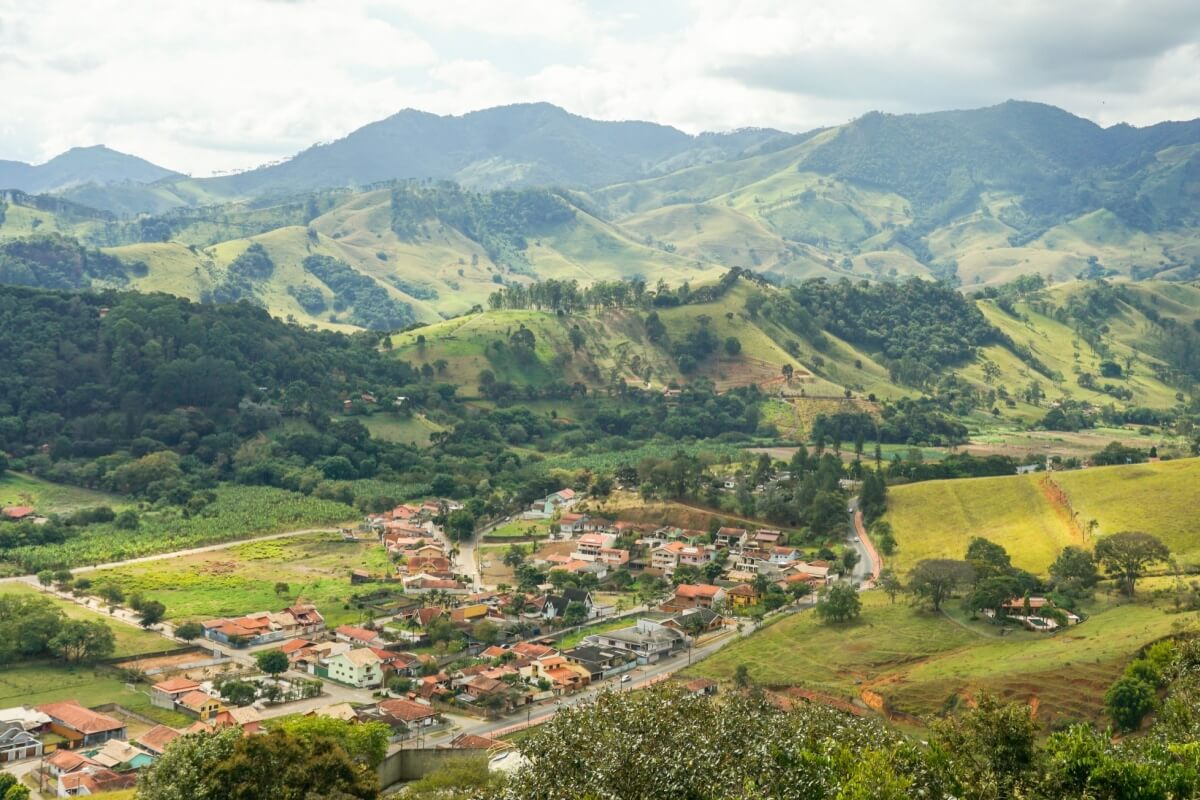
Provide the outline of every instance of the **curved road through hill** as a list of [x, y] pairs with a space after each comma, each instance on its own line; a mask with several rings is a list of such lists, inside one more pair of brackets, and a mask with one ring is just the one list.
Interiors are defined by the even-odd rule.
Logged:
[[851, 573], [851, 579], [863, 589], [873, 588], [874, 582], [878, 579], [881, 566], [881, 561], [878, 553], [868, 537], [859, 508], [859, 497], [853, 497], [848, 506], [848, 543], [852, 545], [858, 553], [859, 559]]

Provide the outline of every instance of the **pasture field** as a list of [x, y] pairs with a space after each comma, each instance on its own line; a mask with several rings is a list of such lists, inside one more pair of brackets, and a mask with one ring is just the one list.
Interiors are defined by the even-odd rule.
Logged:
[[[226, 616], [238, 616], [255, 611], [276, 610], [299, 601], [314, 603], [330, 627], [362, 620], [364, 612], [353, 603], [352, 596], [376, 588], [377, 584], [350, 585], [350, 570], [365, 569], [378, 576], [388, 569], [387, 556], [380, 546], [357, 542], [344, 542], [338, 534], [320, 533], [290, 538], [246, 543], [220, 550], [163, 561], [132, 565], [90, 573], [94, 587], [111, 582], [121, 587], [127, 596], [134, 591], [165, 604], [169, 621], [198, 620]], [[275, 593], [276, 583], [287, 583], [287, 592]]]
[[[1200, 458], [1152, 463], [1006, 477], [935, 481], [892, 487], [889, 493], [887, 518], [894, 528], [899, 549], [887, 562], [902, 574], [923, 558], [962, 558], [971, 537], [980, 536], [1002, 544], [1012, 557], [1014, 565], [1043, 575], [1061, 548], [1069, 544], [1090, 545], [1095, 537], [1132, 529], [1159, 536], [1183, 564], [1200, 560], [1200, 541], [1192, 507], [1200, 485]], [[1087, 524], [1094, 519], [1098, 526], [1088, 538]]]
[[864, 592], [861, 619], [845, 625], [823, 625], [813, 613], [798, 612], [726, 648], [690, 668], [684, 675], [730, 681], [738, 665], [745, 664], [754, 683], [775, 688], [797, 687], [829, 699], [875, 709], [900, 722], [920, 725], [923, 719], [944, 712], [985, 692], [1034, 704], [1044, 725], [1065, 719], [1098, 721], [1103, 715], [1103, 693], [1140, 647], [1195, 623], [1196, 614], [1172, 615], [1149, 599], [1145, 590], [1137, 603], [1122, 602], [1104, 594], [1083, 610], [1090, 616], [1080, 625], [1053, 636], [1014, 630], [1004, 636], [991, 624], [970, 620], [958, 608], [959, 600], [950, 600], [944, 614], [911, 607], [900, 598], [892, 605], [881, 591]]
[[131, 504], [128, 500], [116, 495], [46, 481], [27, 474], [9, 471], [0, 476], [0, 507], [24, 505], [32, 506], [40, 514], [66, 514], [84, 508], [108, 506], [117, 511]]
[[25, 546], [12, 549], [7, 557], [27, 572], [33, 573], [48, 568], [84, 566], [235, 540], [252, 536], [346, 521], [358, 517], [357, 512], [349, 506], [271, 487], [224, 485], [215, 490], [216, 500], [200, 513], [185, 518], [177, 509], [143, 513], [137, 530], [123, 530], [110, 523], [89, 525], [63, 543]]
[[116, 642], [114, 657], [127, 657], [162, 651], [178, 645], [156, 633], [144, 630], [125, 623], [110, 619], [105, 614], [87, 609], [77, 604], [50, 594], [41, 592], [23, 582], [0, 583], [0, 595], [39, 595], [47, 598], [63, 610], [68, 618], [75, 619], [105, 621], [114, 633]]
[[359, 418], [373, 437], [384, 441], [408, 444], [424, 447], [429, 445], [432, 434], [446, 429], [422, 415], [415, 415], [407, 418], [391, 413], [376, 413]]
[[500, 541], [544, 538], [549, 535], [550, 521], [514, 519], [487, 532], [483, 537], [483, 541]]

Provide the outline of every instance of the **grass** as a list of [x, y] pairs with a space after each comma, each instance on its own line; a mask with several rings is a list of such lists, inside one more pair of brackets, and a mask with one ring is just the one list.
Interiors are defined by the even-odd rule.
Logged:
[[429, 446], [431, 434], [445, 430], [443, 426], [433, 422], [423, 415], [417, 415], [406, 418], [390, 413], [377, 413], [359, 418], [368, 429], [372, 437], [385, 441], [398, 443], [411, 444], [423, 447]]
[[629, 627], [636, 623], [636, 619], [631, 617], [611, 620], [582, 628], [562, 638], [556, 643], [559, 649], [568, 649], [577, 646], [588, 636]]
[[684, 674], [729, 681], [739, 665], [746, 664], [753, 682], [774, 687], [798, 687], [832, 699], [854, 701], [883, 711], [893, 718], [910, 723], [944, 711], [985, 692], [1035, 704], [1044, 724], [1061, 719], [1100, 719], [1103, 692], [1139, 648], [1194, 622], [1193, 616], [1171, 615], [1147, 600], [1128, 604], [1103, 596], [1085, 610], [1091, 615], [1084, 623], [1054, 636], [1017, 631], [1001, 638], [993, 625], [968, 621], [952, 599], [946, 615], [917, 609], [901, 601], [892, 605], [880, 591], [863, 594], [863, 614], [858, 621], [844, 625], [824, 625], [811, 613], [798, 613], [725, 648], [691, 668]]
[[95, 620], [104, 620], [115, 634], [116, 646], [113, 657], [127, 657], [162, 651], [178, 646], [156, 633], [140, 629], [124, 623], [107, 619], [106, 615], [87, 609], [67, 600], [41, 592], [25, 583], [2, 583], [0, 587], [0, 595], [37, 595], [45, 597], [63, 610], [67, 617], [72, 619]]
[[894, 528], [899, 549], [888, 563], [902, 573], [924, 558], [962, 558], [971, 537], [980, 536], [1004, 545], [1016, 566], [1043, 574], [1062, 546], [1084, 544], [1084, 532], [1089, 519], [1098, 521], [1097, 536], [1128, 530], [1140, 530], [1160, 537], [1183, 563], [1191, 563], [1200, 558], [1200, 543], [1195, 536], [1192, 505], [1200, 478], [1200, 458], [1150, 464], [1109, 467], [1058, 473], [927, 482], [891, 488], [887, 518]]
[[516, 519], [500, 526], [488, 532], [484, 537], [484, 541], [501, 540], [511, 540], [537, 538], [543, 538], [549, 535], [549, 522]]
[[51, 662], [11, 665], [0, 671], [0, 707], [23, 705], [32, 706], [74, 698], [83, 705], [89, 707], [115, 702], [131, 711], [169, 725], [185, 728], [192, 720], [182, 714], [152, 706], [148, 695], [121, 682], [112, 671], [100, 668], [74, 666], [70, 667]]
[[49, 482], [24, 473], [6, 472], [0, 477], [0, 507], [27, 505], [34, 507], [39, 514], [65, 514], [84, 508], [108, 506], [118, 510], [129, 505], [128, 500], [115, 495]]
[[[127, 595], [135, 591], [165, 604], [169, 620], [197, 620], [277, 609], [298, 601], [315, 603], [330, 627], [363, 620], [363, 615], [350, 596], [371, 590], [375, 584], [350, 585], [350, 570], [363, 568], [378, 576], [388, 568], [386, 553], [377, 545], [344, 542], [338, 534], [314, 534], [292, 538], [254, 542], [171, 560], [131, 565], [90, 574], [94, 586], [110, 581], [122, 587]], [[287, 583], [290, 590], [277, 596], [274, 584]]]

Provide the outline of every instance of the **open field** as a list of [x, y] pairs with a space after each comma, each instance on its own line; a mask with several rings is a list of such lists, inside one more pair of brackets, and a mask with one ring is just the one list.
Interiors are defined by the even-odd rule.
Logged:
[[119, 496], [46, 481], [23, 473], [5, 472], [0, 478], [0, 507], [26, 505], [34, 507], [37, 512], [43, 514], [65, 514], [84, 508], [107, 506], [118, 510], [131, 504], [128, 500]]
[[889, 493], [887, 518], [894, 527], [899, 550], [888, 563], [902, 573], [924, 558], [962, 558], [971, 537], [981, 536], [1006, 546], [1015, 566], [1042, 574], [1064, 545], [1083, 544], [1088, 521], [1098, 522], [1097, 536], [1128, 530], [1139, 530], [1161, 537], [1181, 562], [1190, 564], [1200, 558], [1200, 541], [1192, 507], [1200, 481], [1200, 458], [1155, 463], [1007, 477], [936, 481], [893, 487]]
[[[18, 705], [37, 705], [72, 698], [89, 707], [110, 703], [116, 703], [130, 710], [169, 725], [185, 727], [193, 721], [182, 714], [152, 706], [144, 687], [131, 689], [119, 680], [110, 669], [85, 667], [67, 667], [51, 662], [28, 662], [0, 669], [0, 707], [10, 707]], [[134, 733], [131, 726], [131, 739], [149, 727], [139, 722], [139, 733]]]
[[373, 437], [384, 441], [411, 444], [423, 447], [429, 445], [432, 434], [445, 429], [421, 414], [405, 418], [393, 413], [383, 412], [358, 418], [367, 428]]
[[484, 536], [484, 541], [494, 541], [543, 538], [549, 535], [550, 521], [514, 519], [487, 532]]
[[[127, 595], [135, 591], [165, 604], [169, 620], [198, 620], [223, 616], [237, 616], [255, 611], [275, 610], [298, 601], [315, 603], [330, 627], [361, 620], [364, 613], [351, 602], [351, 595], [371, 590], [376, 584], [350, 585], [350, 570], [363, 568], [380, 575], [387, 567], [386, 553], [379, 546], [343, 541], [338, 534], [315, 534], [285, 539], [254, 542], [163, 562], [153, 562], [91, 573], [94, 586], [109, 582], [122, 586]], [[275, 594], [275, 583], [288, 583], [287, 593]]]
[[53, 595], [43, 593], [25, 583], [0, 583], [0, 595], [9, 594], [40, 595], [49, 599], [63, 611], [71, 619], [104, 620], [113, 631], [116, 641], [115, 657], [124, 657], [162, 651], [176, 646], [176, 644], [155, 633], [107, 618], [105, 614], [95, 612]]
[[1172, 633], [1180, 625], [1196, 625], [1195, 615], [1173, 615], [1145, 599], [1131, 605], [1103, 596], [1085, 610], [1091, 615], [1084, 623], [1054, 636], [1015, 630], [1002, 638], [995, 627], [981, 621], [969, 622], [951, 600], [950, 614], [937, 614], [911, 607], [902, 600], [890, 605], [883, 592], [864, 593], [862, 618], [848, 625], [822, 625], [812, 613], [797, 613], [733, 644], [691, 668], [686, 674], [730, 681], [739, 663], [747, 666], [753, 681], [771, 687], [797, 686], [835, 700], [856, 702], [908, 723], [943, 712], [984, 692], [1035, 704], [1044, 724], [1061, 719], [1100, 719], [1105, 690], [1141, 646]]
[[61, 544], [24, 546], [10, 551], [6, 557], [29, 573], [48, 568], [97, 564], [245, 538], [252, 536], [346, 521], [357, 517], [357, 512], [349, 506], [271, 487], [224, 485], [215, 490], [216, 500], [199, 514], [184, 518], [176, 509], [143, 513], [137, 530], [123, 530], [110, 523], [91, 525]]

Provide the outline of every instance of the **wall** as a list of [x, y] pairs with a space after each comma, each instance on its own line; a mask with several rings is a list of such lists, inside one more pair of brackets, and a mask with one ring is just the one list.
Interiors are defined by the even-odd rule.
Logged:
[[466, 758], [486, 758], [485, 754], [479, 751], [468, 751], [444, 748], [423, 748], [419, 749], [402, 749], [388, 755], [378, 768], [381, 787], [387, 788], [397, 783], [417, 780], [438, 769], [450, 761]]

